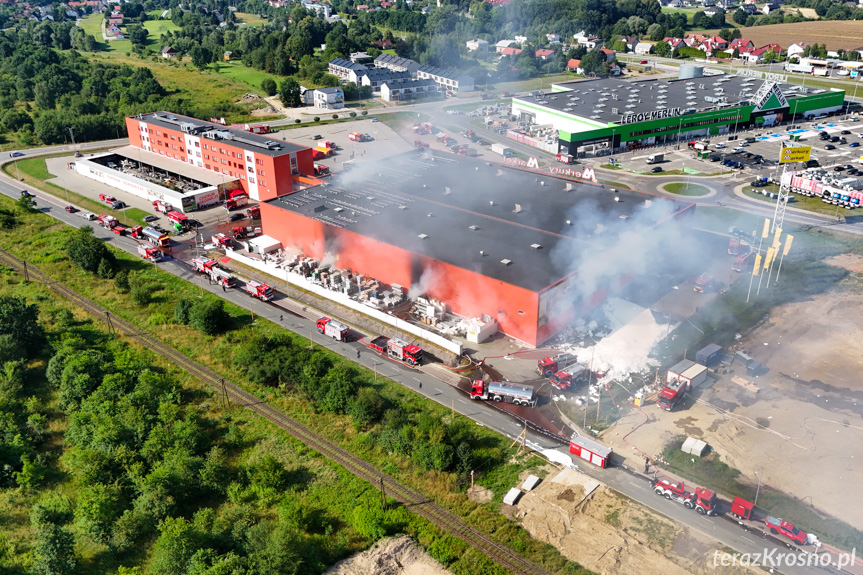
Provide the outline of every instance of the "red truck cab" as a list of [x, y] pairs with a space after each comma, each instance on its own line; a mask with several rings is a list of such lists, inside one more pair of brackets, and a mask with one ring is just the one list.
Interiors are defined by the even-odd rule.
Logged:
[[683, 380], [678, 379], [666, 385], [660, 393], [659, 397], [657, 400], [657, 406], [664, 410], [671, 411], [677, 403], [679, 403], [685, 395], [688, 389], [688, 384]]

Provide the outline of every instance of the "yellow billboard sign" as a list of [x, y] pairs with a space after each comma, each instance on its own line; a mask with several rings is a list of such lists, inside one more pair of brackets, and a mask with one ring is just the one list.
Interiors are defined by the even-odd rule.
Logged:
[[787, 147], [781, 149], [780, 159], [780, 163], [785, 163], [804, 162], [810, 160], [811, 146], [800, 146], [798, 147]]

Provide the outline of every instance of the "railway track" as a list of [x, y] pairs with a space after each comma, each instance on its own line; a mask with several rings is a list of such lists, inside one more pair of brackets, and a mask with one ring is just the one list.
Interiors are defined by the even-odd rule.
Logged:
[[108, 324], [109, 328], [133, 339], [176, 365], [237, 403], [270, 421], [313, 450], [317, 451], [358, 477], [381, 489], [401, 504], [410, 507], [411, 511], [423, 517], [441, 529], [463, 540], [515, 574], [532, 575], [547, 575], [546, 571], [464, 523], [460, 519], [425, 496], [401, 484], [368, 463], [323, 438], [254, 395], [137, 328], [59, 282], [55, 281], [38, 269], [4, 250], [0, 249], [0, 263], [18, 271], [31, 280], [42, 283], [71, 302]]

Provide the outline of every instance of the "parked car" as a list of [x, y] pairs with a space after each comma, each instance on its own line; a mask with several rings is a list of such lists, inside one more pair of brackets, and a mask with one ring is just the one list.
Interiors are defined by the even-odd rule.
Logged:
[[648, 60], [642, 60], [638, 63], [641, 64], [648, 64]]
[[836, 148], [837, 147], [832, 144], [829, 144], [825, 145], [825, 150], [835, 150]]
[[715, 144], [715, 148], [719, 149], [723, 149], [726, 148], [726, 144], [721, 142]]
[[831, 138], [830, 136], [830, 141], [834, 143], [839, 142], [840, 140], [839, 136], [832, 136]]
[[745, 150], [742, 148], [744, 147], [738, 147], [733, 150], [732, 149], [732, 153], [737, 154], [743, 153]]
[[99, 199], [105, 202], [106, 203], [111, 204], [117, 202], [116, 198], [112, 196], [107, 194], [102, 193], [98, 195]]
[[244, 213], [239, 212], [235, 212], [237, 213], [233, 213], [229, 218], [229, 221], [233, 222], [242, 219], [246, 217]]
[[770, 184], [768, 181], [764, 180], [756, 180], [750, 183], [751, 187], [765, 187], [769, 185]]
[[843, 135], [847, 135], [851, 134], [850, 130], [843, 130], [839, 133]]
[[740, 142], [739, 143], [739, 147], [747, 147], [749, 146], [749, 142], [747, 141], [742, 141]]
[[833, 169], [834, 171], [839, 172], [846, 170], [844, 166], [836, 166]]
[[854, 141], [849, 144], [849, 147], [853, 148], [858, 147], [860, 146], [860, 142]]
[[377, 117], [373, 117], [369, 119], [371, 120], [369, 121], [374, 122], [378, 122], [380, 121]]
[[709, 161], [713, 162], [717, 162], [721, 160], [721, 157], [719, 156], [714, 155], [709, 157]]
[[659, 166], [654, 166], [656, 167], [651, 168], [651, 173], [658, 173], [663, 171], [663, 168]]
[[845, 144], [847, 143], [847, 139], [845, 137], [841, 137], [839, 140], [840, 145], [841, 144]]
[[79, 151], [76, 151], [74, 155], [75, 158], [79, 158], [83, 156], [82, 155]]
[[149, 215], [142, 218], [142, 221], [149, 223], [155, 221], [159, 219], [157, 216], [151, 215]]
[[112, 203], [111, 204], [111, 208], [116, 210], [118, 209], [122, 209], [126, 207], [126, 204], [122, 201], [116, 201]]
[[318, 140], [322, 139], [322, 136], [318, 134], [311, 136], [312, 141], [313, 140]]
[[764, 519], [765, 524], [772, 534], [780, 534], [800, 545], [806, 544], [808, 540], [807, 534], [789, 522], [771, 516]]
[[76, 207], [69, 205], [64, 208], [66, 212], [71, 213], [75, 213], [79, 210]]
[[20, 157], [26, 155], [22, 152], [18, 151], [10, 153], [10, 157]]

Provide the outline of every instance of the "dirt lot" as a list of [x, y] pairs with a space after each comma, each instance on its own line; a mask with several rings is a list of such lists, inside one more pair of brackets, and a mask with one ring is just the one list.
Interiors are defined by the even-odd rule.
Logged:
[[534, 538], [554, 545], [568, 558], [600, 574], [641, 575], [648, 573], [674, 575], [712, 573], [733, 574], [750, 572], [746, 569], [714, 567], [711, 558], [717, 545], [705, 536], [680, 527], [669, 520], [641, 506], [633, 505], [603, 485], [576, 471], [567, 469], [557, 474], [553, 473], [535, 489], [523, 496], [515, 507], [503, 509], [515, 515]]
[[407, 535], [402, 537], [385, 539], [378, 542], [370, 549], [338, 563], [326, 571], [324, 575], [451, 575], [450, 571], [444, 568], [430, 556], [419, 548]]
[[[810, 43], [826, 44], [827, 48], [833, 50], [842, 48], [847, 50], [854, 49], [860, 46], [860, 38], [863, 38], [863, 21], [815, 21], [790, 24], [780, 24], [750, 27], [745, 29], [744, 36], [758, 46], [773, 42], [785, 47], [793, 43], [803, 41]], [[718, 33], [718, 30], [712, 32]]]
[[[863, 505], [863, 494], [858, 488], [863, 453], [863, 384], [859, 375], [863, 370], [863, 359], [851, 349], [863, 336], [859, 318], [863, 316], [863, 295], [858, 290], [815, 296], [807, 301], [785, 305], [774, 310], [767, 322], [742, 341], [740, 347], [768, 369], [758, 377], [748, 377], [738, 364], [722, 374], [710, 388], [696, 390], [697, 402], [689, 401], [669, 414], [650, 404], [644, 409], [651, 420], [626, 439], [650, 455], [658, 454], [668, 440], [682, 433], [706, 440], [721, 458], [755, 484], [759, 471], [768, 485], [796, 496], [858, 528], [863, 528], [863, 516], [858, 511]], [[634, 453], [621, 437], [645, 419], [638, 411], [621, 419], [616, 426], [603, 437], [623, 456]], [[835, 262], [852, 269], [863, 269], [863, 263], [846, 257]]]

